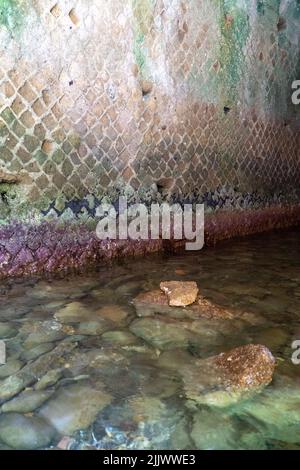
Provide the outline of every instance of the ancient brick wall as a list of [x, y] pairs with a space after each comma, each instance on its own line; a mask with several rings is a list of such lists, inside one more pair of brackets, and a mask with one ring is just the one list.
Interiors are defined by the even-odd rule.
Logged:
[[130, 198], [150, 201], [170, 197], [176, 200], [204, 200], [209, 208], [254, 208], [284, 201], [298, 201], [299, 175], [299, 126], [300, 108], [291, 103], [291, 83], [300, 77], [300, 5], [298, 0], [281, 1], [275, 0], [57, 0], [0, 0], [0, 216], [2, 224], [14, 220], [39, 220], [48, 215], [69, 218], [77, 216], [83, 220], [93, 216], [95, 203], [105, 197], [115, 200], [121, 192]]

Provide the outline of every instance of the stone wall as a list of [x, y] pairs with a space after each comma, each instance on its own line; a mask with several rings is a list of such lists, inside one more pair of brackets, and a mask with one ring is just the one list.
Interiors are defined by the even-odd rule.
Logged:
[[300, 77], [300, 0], [11, 0], [0, 0], [0, 222], [5, 225], [16, 221], [31, 225], [55, 218], [86, 222], [95, 215], [95, 205], [104, 198], [114, 201], [122, 193], [131, 200], [158, 201], [164, 199], [205, 202], [207, 211], [222, 209], [254, 209], [282, 203], [299, 202], [300, 160], [299, 142], [300, 106], [293, 105], [291, 99], [291, 83]]

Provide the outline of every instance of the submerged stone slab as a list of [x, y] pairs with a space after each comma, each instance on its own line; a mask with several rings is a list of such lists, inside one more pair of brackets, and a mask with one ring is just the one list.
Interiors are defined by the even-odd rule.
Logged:
[[100, 411], [111, 402], [111, 396], [101, 390], [95, 390], [89, 384], [81, 385], [76, 384], [61, 389], [41, 408], [40, 415], [45, 418], [62, 434], [70, 435], [76, 431], [85, 429], [91, 425]]
[[167, 296], [169, 305], [176, 307], [185, 307], [192, 304], [196, 301], [199, 289], [196, 282], [190, 281], [192, 282], [186, 281], [187, 282], [181, 281], [166, 281], [160, 283], [160, 288]]
[[181, 370], [183, 378], [186, 397], [196, 405], [201, 404], [212, 405], [218, 407], [224, 407], [232, 405], [243, 399], [248, 398], [262, 389], [270, 383], [272, 379], [275, 367], [275, 360], [271, 353], [265, 346], [249, 344], [251, 345], [242, 346], [225, 353], [202, 360], [197, 360], [192, 363], [190, 367], [186, 367]]

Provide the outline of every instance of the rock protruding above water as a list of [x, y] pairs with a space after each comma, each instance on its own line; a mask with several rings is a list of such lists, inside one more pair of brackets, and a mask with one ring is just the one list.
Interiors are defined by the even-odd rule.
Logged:
[[204, 297], [199, 296], [194, 303], [185, 307], [179, 306], [170, 306], [167, 295], [160, 290], [154, 290], [140, 293], [133, 301], [136, 311], [138, 317], [147, 317], [159, 314], [173, 318], [188, 318], [193, 319], [204, 318], [218, 320], [233, 320], [238, 319], [254, 324], [260, 323], [261, 319], [257, 316], [251, 313], [236, 309], [231, 309], [215, 304]]
[[43, 418], [37, 417], [29, 417], [18, 413], [11, 412], [9, 413], [4, 413], [0, 415], [0, 441], [14, 449], [21, 450], [30, 450], [44, 448], [50, 445], [55, 436], [56, 432]]
[[192, 304], [196, 301], [199, 289], [196, 282], [190, 281], [192, 282], [174, 281], [160, 282], [160, 289], [166, 294], [168, 298], [168, 302], [170, 306], [181, 307], [185, 307]]
[[232, 405], [242, 399], [246, 398], [259, 391], [270, 383], [272, 379], [275, 367], [275, 360], [271, 353], [265, 346], [249, 344], [210, 358], [201, 360], [197, 360], [189, 367], [182, 369], [186, 397], [196, 404], [205, 404], [220, 407], [224, 407]]

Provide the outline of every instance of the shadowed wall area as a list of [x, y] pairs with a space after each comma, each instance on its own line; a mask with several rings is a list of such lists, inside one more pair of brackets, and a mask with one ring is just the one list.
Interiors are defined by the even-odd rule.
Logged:
[[[299, 135], [300, 107], [292, 104], [292, 82], [300, 78], [300, 0], [66, 0], [57, 2], [48, 0], [0, 0], [0, 217], [1, 223], [0, 264], [4, 274], [35, 272], [42, 269], [51, 270], [74, 263], [72, 253], [66, 262], [62, 261], [74, 229], [79, 239], [78, 231], [93, 227], [96, 206], [103, 199], [114, 202], [122, 194], [132, 201], [205, 202], [207, 213], [227, 210], [238, 213], [268, 209], [266, 222], [261, 223], [261, 211], [245, 232], [255, 231], [255, 221], [260, 218], [258, 229], [289, 225], [299, 220]], [[44, 232], [67, 223], [69, 228], [51, 238], [51, 247], [43, 243]], [[70, 237], [60, 252], [60, 261], [53, 254], [63, 237]], [[276, 212], [273, 225], [270, 216], [270, 205]], [[242, 233], [240, 229], [233, 229], [233, 235]]]

